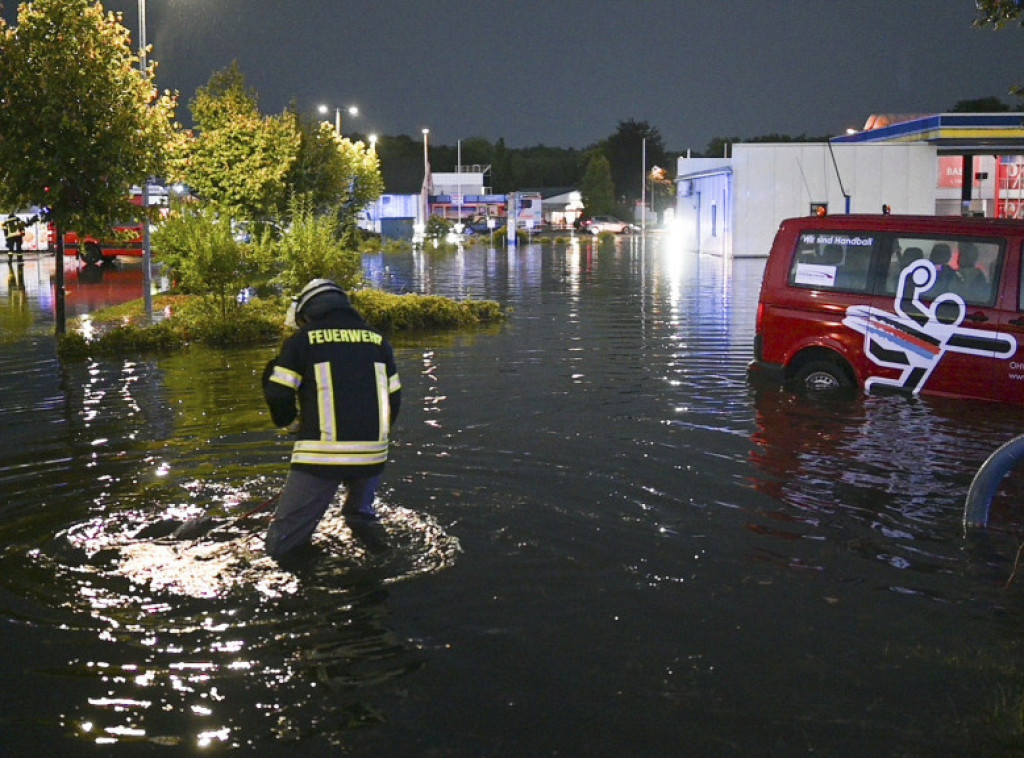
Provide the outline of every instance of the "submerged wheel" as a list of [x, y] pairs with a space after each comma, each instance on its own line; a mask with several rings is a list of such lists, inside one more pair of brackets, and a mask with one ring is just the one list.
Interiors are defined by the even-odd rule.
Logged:
[[792, 381], [794, 387], [803, 392], [810, 393], [831, 392], [853, 388], [853, 383], [847, 372], [837, 363], [825, 360], [813, 360], [800, 367], [795, 374]]
[[81, 256], [87, 265], [97, 265], [103, 261], [104, 257], [101, 248], [95, 242], [85, 242], [82, 248]]

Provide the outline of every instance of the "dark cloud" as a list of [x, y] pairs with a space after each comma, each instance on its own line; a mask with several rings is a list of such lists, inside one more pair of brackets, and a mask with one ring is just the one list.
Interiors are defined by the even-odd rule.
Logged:
[[[358, 104], [362, 114], [352, 127], [364, 132], [417, 135], [428, 126], [434, 139], [449, 144], [466, 137], [504, 138], [510, 146], [549, 145], [580, 148], [613, 132], [621, 119], [644, 119], [659, 129], [669, 150], [702, 149], [713, 135], [752, 136], [771, 132], [820, 135], [862, 125], [871, 112], [921, 113], [947, 110], [960, 100], [996, 95], [1013, 104], [1009, 88], [1024, 81], [1024, 33], [1018, 27], [999, 31], [974, 29], [972, 0], [882, 0], [697, 3], [660, 0], [520, 0], [515, 2], [424, 0], [147, 0], [148, 30], [161, 86], [179, 90], [185, 102], [213, 71], [237, 60], [265, 110], [279, 110], [293, 100], [302, 108]], [[104, 5], [124, 13], [125, 23], [136, 32], [138, 0], [121, 0]]]

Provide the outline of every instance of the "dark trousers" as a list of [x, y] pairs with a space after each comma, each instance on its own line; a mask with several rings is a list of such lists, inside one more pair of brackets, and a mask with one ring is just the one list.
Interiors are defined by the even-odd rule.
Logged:
[[377, 516], [373, 506], [376, 490], [382, 475], [360, 478], [354, 478], [340, 474], [336, 476], [321, 476], [312, 474], [300, 469], [292, 468], [289, 472], [271, 524], [266, 532], [265, 547], [268, 554], [278, 560], [296, 548], [308, 543], [331, 503], [339, 487], [343, 485], [347, 488], [341, 512], [348, 517], [372, 519]]

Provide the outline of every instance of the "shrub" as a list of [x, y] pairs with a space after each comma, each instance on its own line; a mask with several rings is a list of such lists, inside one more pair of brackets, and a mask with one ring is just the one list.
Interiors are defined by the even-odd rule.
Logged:
[[169, 217], [154, 234], [154, 248], [159, 259], [164, 263], [182, 291], [215, 296], [220, 308], [222, 317], [226, 317], [228, 304], [254, 271], [254, 263], [250, 247], [236, 239], [231, 220], [226, 216], [218, 216], [209, 210], [199, 211], [184, 210]]
[[405, 330], [439, 329], [500, 321], [505, 317], [496, 301], [456, 301], [442, 296], [409, 294], [399, 295], [371, 289], [365, 289], [350, 293], [351, 302], [370, 324], [388, 333]]
[[265, 266], [275, 268], [279, 271], [275, 279], [287, 292], [297, 292], [309, 281], [316, 278], [330, 278], [346, 289], [361, 285], [362, 267], [361, 253], [355, 249], [347, 249], [337, 237], [335, 219], [330, 215], [316, 215], [308, 196], [296, 195], [290, 202], [291, 225], [278, 241], [267, 237], [259, 243], [259, 255]]
[[167, 351], [180, 348], [185, 342], [180, 334], [167, 322], [163, 322], [144, 327], [130, 323], [120, 325], [106, 332], [99, 339], [87, 340], [80, 333], [70, 332], [61, 336], [57, 344], [58, 356], [63, 360], [81, 359], [89, 356], [116, 356], [134, 353]]
[[431, 215], [427, 222], [425, 230], [425, 237], [430, 239], [439, 240], [444, 240], [451, 231], [453, 227], [452, 223], [441, 217], [435, 215]]
[[[142, 312], [142, 300], [93, 314], [92, 321], [99, 325], [100, 336], [89, 341], [81, 332], [70, 331], [58, 340], [58, 354], [61, 360], [78, 360], [90, 356], [117, 356], [134, 353], [165, 352], [196, 343], [219, 347], [268, 344], [281, 338], [285, 330], [283, 324], [289, 300], [283, 297], [256, 298], [245, 304], [230, 302], [226, 316], [221, 313], [220, 302], [209, 296], [175, 296], [164, 301], [169, 314], [163, 321], [149, 325], [140, 325], [130, 320]], [[501, 321], [506, 317], [497, 301], [457, 301], [437, 295], [425, 296], [413, 294], [397, 295], [369, 289], [350, 292], [352, 303], [372, 326], [386, 332], [447, 329]], [[116, 318], [116, 324], [104, 328], [103, 318]]]
[[184, 301], [165, 322], [179, 334], [184, 342], [193, 342], [220, 347], [266, 343], [280, 336], [287, 304], [282, 298], [256, 298], [245, 304], [232, 303], [227, 313], [222, 315], [216, 302], [207, 297], [193, 297]]

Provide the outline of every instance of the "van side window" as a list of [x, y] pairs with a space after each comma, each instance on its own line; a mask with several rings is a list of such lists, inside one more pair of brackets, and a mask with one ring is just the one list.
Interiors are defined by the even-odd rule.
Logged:
[[873, 252], [876, 246], [876, 235], [869, 232], [819, 232], [809, 231], [801, 234], [793, 257], [789, 274], [789, 282], [792, 286], [860, 293], [869, 292], [868, 275]]
[[885, 283], [885, 293], [895, 294], [902, 271], [918, 259], [927, 259], [935, 266], [937, 275], [935, 283], [924, 295], [927, 301], [947, 292], [957, 293], [970, 305], [990, 306], [994, 303], [1003, 254], [1003, 242], [984, 239], [957, 237], [921, 237], [898, 236], [894, 240]]
[[1018, 296], [1018, 311], [1024, 311], [1024, 266], [1020, 266], [1020, 278]]

